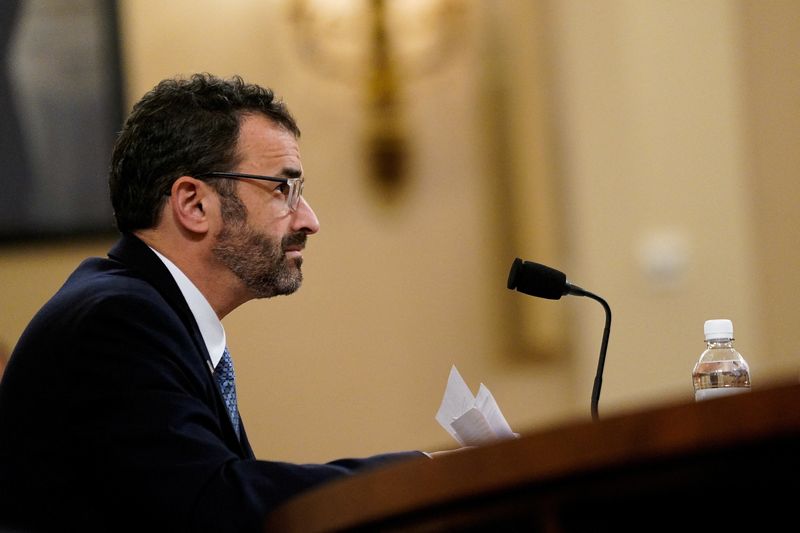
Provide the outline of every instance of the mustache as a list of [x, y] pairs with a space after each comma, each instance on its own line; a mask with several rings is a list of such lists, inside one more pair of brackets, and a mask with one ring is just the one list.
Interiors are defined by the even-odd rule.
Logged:
[[298, 247], [304, 248], [306, 244], [307, 238], [307, 234], [303, 232], [297, 232], [285, 236], [282, 240], [282, 247], [284, 251], [290, 247]]

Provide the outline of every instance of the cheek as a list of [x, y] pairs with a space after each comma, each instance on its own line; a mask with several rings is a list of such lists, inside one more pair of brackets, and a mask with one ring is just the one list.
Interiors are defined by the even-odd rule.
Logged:
[[285, 210], [285, 206], [269, 199], [266, 202], [263, 198], [259, 198], [258, 201], [250, 201], [245, 204], [247, 209], [247, 221], [252, 226], [270, 234], [281, 235], [286, 232], [290, 218], [286, 216]]
[[251, 228], [279, 244], [283, 241], [281, 240], [292, 230], [289, 226], [289, 218], [277, 216], [277, 214], [265, 209], [262, 213], [253, 213], [248, 219], [248, 223]]

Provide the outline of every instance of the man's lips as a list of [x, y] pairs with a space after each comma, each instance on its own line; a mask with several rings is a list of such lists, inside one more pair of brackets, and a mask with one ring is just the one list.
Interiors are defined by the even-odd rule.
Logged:
[[302, 257], [302, 252], [305, 247], [306, 235], [302, 233], [296, 233], [285, 239], [284, 238], [283, 248], [284, 254], [288, 257]]
[[303, 247], [301, 246], [291, 246], [284, 249], [284, 252], [287, 257], [302, 257], [302, 253]]

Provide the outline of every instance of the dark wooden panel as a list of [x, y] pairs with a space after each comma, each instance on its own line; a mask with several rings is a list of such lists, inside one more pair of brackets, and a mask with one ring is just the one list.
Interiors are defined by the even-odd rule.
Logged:
[[420, 459], [335, 482], [297, 497], [268, 517], [267, 530], [293, 532], [351, 531], [521, 531], [563, 533], [591, 531], [714, 530], [726, 525], [726, 531], [762, 530], [795, 519], [793, 503], [800, 487], [800, 385], [792, 383], [737, 396], [698, 403], [670, 405], [645, 411], [557, 427], [484, 447], [470, 449], [433, 460]]

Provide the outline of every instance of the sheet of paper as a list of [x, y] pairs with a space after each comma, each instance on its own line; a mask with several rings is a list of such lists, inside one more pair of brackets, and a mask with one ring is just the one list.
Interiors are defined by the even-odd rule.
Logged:
[[487, 387], [481, 383], [477, 397], [474, 396], [454, 365], [451, 369], [442, 402], [435, 418], [444, 429], [462, 446], [476, 446], [505, 438], [511, 438], [518, 435], [511, 430], [496, 401]]
[[450, 424], [473, 407], [475, 399], [472, 393], [455, 366], [452, 366], [448, 379], [444, 396], [441, 404], [435, 418], [445, 430], [458, 441], [460, 441], [456, 431]]
[[507, 421], [501, 411], [496, 401], [487, 387], [481, 382], [476, 402], [476, 406], [485, 417], [488, 424], [494, 434], [498, 438], [509, 438], [517, 436], [511, 429]]
[[456, 419], [452, 421], [450, 425], [455, 431], [457, 441], [463, 446], [476, 446], [494, 440], [494, 433], [483, 414], [475, 407], [473, 407]]

